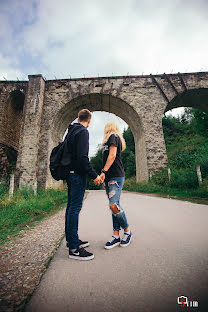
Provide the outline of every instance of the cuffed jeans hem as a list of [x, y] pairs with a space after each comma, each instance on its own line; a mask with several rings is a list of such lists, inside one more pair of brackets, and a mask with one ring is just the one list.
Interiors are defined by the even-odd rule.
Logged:
[[121, 226], [121, 227], [123, 230], [129, 227], [129, 224], [128, 224], [124, 227]]
[[70, 245], [68, 242], [68, 248], [71, 249], [77, 249], [79, 247], [79, 243], [78, 245]]

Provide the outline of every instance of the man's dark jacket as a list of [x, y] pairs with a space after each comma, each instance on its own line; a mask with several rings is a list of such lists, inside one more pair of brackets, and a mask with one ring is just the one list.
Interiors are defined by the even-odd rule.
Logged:
[[89, 133], [86, 127], [79, 123], [69, 124], [67, 138], [68, 149], [72, 154], [73, 161], [72, 162], [71, 170], [73, 170], [78, 174], [82, 176], [84, 176], [88, 175], [93, 179], [97, 178], [97, 174], [90, 163], [88, 155], [89, 151]]

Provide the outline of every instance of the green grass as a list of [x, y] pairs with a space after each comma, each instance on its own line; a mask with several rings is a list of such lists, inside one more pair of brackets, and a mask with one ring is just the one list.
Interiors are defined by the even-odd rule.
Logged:
[[45, 190], [39, 189], [36, 197], [32, 190], [23, 189], [15, 192], [13, 197], [9, 199], [7, 190], [1, 184], [0, 191], [0, 245], [19, 234], [20, 231], [28, 228], [28, 226], [33, 226], [35, 222], [42, 220], [45, 217], [52, 214], [57, 211], [61, 208], [63, 203], [67, 202], [67, 194], [66, 190], [59, 190], [49, 189]]
[[136, 192], [149, 193], [156, 193], [162, 195], [169, 195], [174, 197], [194, 199], [198, 198], [201, 199], [208, 199], [208, 181], [204, 181], [199, 187], [195, 188], [190, 188], [184, 189], [186, 188], [181, 188], [171, 187], [169, 183], [167, 182], [166, 184], [162, 185], [157, 184], [153, 181], [136, 183], [136, 179], [137, 178], [133, 177], [132, 178], [126, 179], [124, 186], [124, 190]]
[[[208, 153], [208, 139], [196, 134], [194, 135], [185, 135], [181, 137], [177, 137], [170, 143], [166, 145], [168, 158], [170, 167], [181, 169], [190, 168], [195, 168], [197, 164], [202, 165], [202, 174], [206, 176], [207, 175], [208, 159], [207, 157]], [[206, 168], [203, 168], [206, 163]]]
[[[185, 134], [180, 136], [170, 137], [166, 145], [168, 158], [168, 166], [171, 170], [171, 180], [168, 179], [167, 168], [161, 170], [153, 175], [150, 181], [146, 182], [136, 183], [135, 177], [130, 178], [125, 181], [124, 190], [147, 193], [153, 193], [161, 195], [167, 195], [173, 197], [190, 199], [203, 199], [205, 203], [208, 198], [208, 139], [197, 134]], [[200, 186], [199, 184], [196, 171], [196, 165], [200, 164], [203, 182]]]

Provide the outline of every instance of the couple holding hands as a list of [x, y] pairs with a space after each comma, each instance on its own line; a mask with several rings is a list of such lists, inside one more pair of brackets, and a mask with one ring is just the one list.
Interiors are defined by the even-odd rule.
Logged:
[[[126, 147], [125, 141], [119, 130], [118, 125], [114, 122], [110, 122], [106, 124], [104, 129], [103, 150], [103, 168], [100, 175], [97, 174], [90, 163], [88, 155], [89, 149], [89, 133], [87, 129], [90, 123], [92, 114], [88, 109], [82, 109], [78, 114], [78, 122], [69, 125], [68, 131], [70, 140], [68, 142], [70, 151], [72, 152], [73, 160], [71, 169], [67, 177], [68, 197], [68, 201], [65, 216], [65, 227], [66, 243], [69, 250], [69, 258], [80, 260], [90, 260], [94, 258], [94, 255], [86, 250], [84, 249], [89, 246], [89, 242], [80, 240], [78, 234], [79, 214], [82, 208], [83, 201], [86, 187], [86, 178], [88, 174], [94, 181], [95, 185], [98, 185], [104, 182], [105, 189], [109, 200], [109, 207], [112, 213], [113, 229], [113, 235], [109, 241], [103, 246], [107, 249], [111, 249], [116, 246], [127, 247], [130, 243], [132, 238], [132, 234], [130, 230], [124, 210], [120, 205], [120, 197], [124, 181], [124, 170], [121, 158], [121, 153]], [[119, 232], [122, 228], [124, 232], [122, 239], [120, 239]]]

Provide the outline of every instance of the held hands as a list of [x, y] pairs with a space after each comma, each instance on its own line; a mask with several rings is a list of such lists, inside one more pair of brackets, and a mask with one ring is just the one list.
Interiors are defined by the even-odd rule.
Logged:
[[94, 184], [99, 186], [101, 182], [102, 183], [103, 183], [100, 176], [98, 175], [94, 180]]
[[99, 177], [99, 174], [96, 178], [95, 180], [94, 178], [94, 184], [99, 186], [101, 182], [102, 185], [105, 179], [105, 173], [102, 172]]
[[101, 183], [103, 183], [105, 179], [105, 173], [103, 171], [100, 175], [101, 181]]

